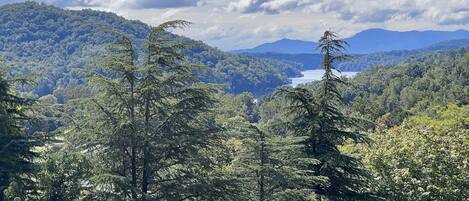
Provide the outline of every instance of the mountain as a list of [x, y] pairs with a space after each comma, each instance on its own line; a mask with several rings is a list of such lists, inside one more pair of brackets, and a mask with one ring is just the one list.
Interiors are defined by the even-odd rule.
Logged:
[[310, 53], [316, 51], [315, 49], [317, 45], [317, 43], [313, 42], [298, 40], [285, 39], [287, 38], [270, 43], [266, 43], [258, 46], [251, 49], [246, 49], [231, 51], [234, 53], [266, 53], [270, 52], [273, 53], [288, 53], [293, 54], [306, 53]]
[[281, 53], [277, 53], [269, 52], [267, 53], [241, 53], [240, 55], [266, 59], [276, 60], [284, 62], [292, 62], [301, 65], [301, 70], [319, 68], [322, 61], [322, 57], [324, 57], [320, 54], [314, 54], [308, 53], [310, 54], [304, 53], [297, 54]]
[[465, 48], [469, 47], [469, 39], [460, 39], [458, 40], [452, 40], [440, 42], [419, 49], [409, 50], [396, 50], [384, 52], [378, 52], [367, 54], [353, 55], [352, 59], [339, 63], [339, 68], [344, 71], [363, 71], [363, 70], [378, 66], [390, 66], [405, 62], [409, 59], [420, 57], [432, 54], [436, 52], [444, 52], [448, 50], [456, 49]]
[[398, 50], [408, 50], [419, 49], [443, 41], [459, 39], [469, 39], [469, 31], [464, 30], [450, 31], [410, 31], [404, 32], [390, 31], [382, 29], [368, 29], [370, 30], [363, 31], [345, 40], [350, 44], [350, 52], [361, 54], [374, 52]]
[[[365, 54], [375, 52], [398, 50], [410, 50], [419, 49], [439, 42], [458, 39], [469, 39], [469, 31], [464, 30], [450, 31], [405, 31], [407, 32], [392, 31], [381, 29], [369, 29], [358, 33], [351, 37], [344, 39], [349, 43], [350, 47], [348, 49], [349, 52], [355, 54]], [[266, 43], [250, 49], [236, 50], [231, 52], [238, 53], [266, 53], [270, 52], [275, 53], [287, 53], [291, 54], [306, 53], [319, 53], [315, 49], [316, 43], [307, 41], [284, 39], [270, 43]]]
[[[338, 63], [338, 68], [343, 71], [362, 71], [379, 65], [384, 66], [394, 65], [404, 61], [410, 58], [435, 52], [461, 48], [465, 47], [469, 47], [469, 39], [460, 39], [456, 40], [452, 40], [440, 42], [419, 49], [411, 50], [397, 50], [381, 52], [377, 52], [366, 54], [356, 54], [352, 55], [351, 59]], [[240, 55], [248, 55], [253, 57], [277, 60], [285, 62], [291, 62], [300, 64], [303, 67], [302, 70], [319, 68], [322, 61], [322, 56], [319, 54], [305, 54], [307, 53], [299, 54], [275, 53], [243, 53]]]
[[440, 51], [444, 50], [455, 49], [463, 47], [469, 46], [469, 39], [458, 39], [456, 40], [452, 40], [444, 41], [437, 43], [431, 45], [421, 49], [423, 51]]
[[[0, 54], [7, 63], [13, 66], [11, 74], [20, 75], [39, 74], [37, 85], [25, 91], [32, 92], [34, 96], [43, 96], [61, 91], [73, 91], [69, 87], [87, 82], [75, 69], [84, 68], [95, 65], [106, 52], [105, 45], [114, 40], [110, 34], [106, 34], [103, 30], [116, 30], [124, 33], [133, 39], [137, 48], [141, 47], [149, 32], [150, 27], [142, 22], [129, 20], [112, 13], [90, 10], [72, 11], [33, 2], [9, 4], [0, 7]], [[288, 83], [288, 77], [299, 74], [299, 66], [291, 62], [284, 62], [230, 54], [209, 46], [200, 41], [195, 41], [185, 37], [174, 35], [168, 33], [170, 38], [183, 43], [190, 44], [191, 48], [184, 52], [189, 62], [209, 66], [206, 70], [197, 72], [202, 81], [224, 85], [227, 92], [236, 93], [247, 91], [257, 94], [263, 94], [276, 87]]]
[[351, 81], [344, 93], [346, 100], [349, 100], [353, 108], [359, 108], [360, 113], [373, 119], [379, 118], [388, 113], [388, 121], [401, 122], [403, 117], [424, 108], [429, 108], [437, 103], [444, 105], [448, 103], [469, 104], [469, 69], [467, 66], [469, 63], [469, 45], [468, 47], [451, 50], [428, 53], [421, 55], [416, 55], [403, 62], [389, 66], [381, 66], [370, 69], [358, 74]]

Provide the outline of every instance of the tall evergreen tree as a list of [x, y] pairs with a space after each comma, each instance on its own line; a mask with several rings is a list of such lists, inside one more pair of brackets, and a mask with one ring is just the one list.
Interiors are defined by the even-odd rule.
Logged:
[[318, 166], [319, 173], [328, 177], [331, 183], [328, 188], [321, 189], [317, 191], [332, 199], [359, 200], [363, 200], [362, 188], [366, 186], [365, 180], [366, 174], [362, 167], [359, 160], [353, 157], [342, 154], [337, 146], [343, 145], [346, 140], [352, 140], [359, 143], [367, 141], [365, 135], [357, 130], [359, 126], [357, 121], [344, 115], [339, 108], [343, 103], [342, 95], [337, 86], [344, 83], [341, 78], [334, 74], [335, 69], [334, 65], [337, 61], [344, 60], [348, 56], [343, 53], [348, 45], [345, 41], [339, 39], [334, 32], [326, 31], [319, 41], [319, 47], [323, 56], [322, 66], [325, 72], [321, 82], [320, 93], [318, 97], [318, 136], [313, 154], [317, 156], [323, 163]]
[[110, 46], [110, 54], [96, 71], [92, 72], [91, 79], [98, 85], [99, 95], [92, 99], [92, 105], [88, 112], [82, 113], [84, 124], [75, 127], [75, 136], [82, 147], [95, 156], [96, 162], [99, 166], [94, 180], [98, 190], [96, 197], [112, 197], [119, 198], [126, 197], [133, 200], [178, 200], [223, 198], [221, 191], [229, 186], [219, 172], [216, 157], [211, 156], [213, 149], [222, 141], [218, 134], [221, 130], [212, 113], [216, 101], [213, 96], [214, 88], [198, 82], [193, 72], [196, 67], [185, 63], [185, 58], [181, 53], [188, 45], [182, 44], [165, 30], [172, 28], [188, 26], [186, 21], [170, 21], [152, 29], [144, 48], [146, 54], [139, 59], [137, 50], [130, 38], [118, 32], [109, 32], [116, 37], [115, 43]]
[[248, 121], [240, 122], [239, 118], [237, 123], [233, 123], [234, 128], [231, 129], [239, 132], [237, 136], [241, 143], [240, 149], [233, 162], [233, 166], [235, 170], [235, 176], [242, 181], [242, 186], [238, 188], [243, 191], [246, 196], [238, 200], [257, 200], [261, 201], [272, 200], [315, 200], [315, 194], [312, 190], [313, 186], [318, 183], [325, 182], [325, 178], [313, 175], [308, 167], [319, 162], [316, 160], [308, 158], [302, 152], [304, 147], [301, 143], [305, 137], [273, 135], [255, 125], [246, 122]]
[[36, 138], [32, 136], [27, 136], [23, 126], [24, 122], [28, 118], [25, 114], [25, 109], [33, 102], [15, 95], [12, 85], [13, 80], [8, 80], [3, 73], [0, 76], [0, 200], [4, 200], [4, 193], [12, 180], [19, 185], [29, 188], [32, 182], [26, 175], [32, 173], [34, 165], [33, 160], [36, 155], [32, 150], [32, 147], [40, 145], [40, 141]]
[[323, 61], [322, 66], [325, 72], [320, 84], [319, 93], [316, 95], [310, 90], [300, 87], [292, 89], [282, 89], [281, 91], [291, 103], [290, 107], [293, 118], [292, 125], [296, 135], [308, 136], [303, 142], [305, 149], [305, 153], [310, 157], [319, 160], [320, 162], [309, 167], [315, 175], [326, 177], [328, 181], [327, 185], [318, 184], [312, 188], [317, 195], [319, 200], [362, 200], [367, 199], [368, 194], [362, 193], [366, 188], [366, 173], [363, 169], [359, 160], [351, 156], [343, 154], [339, 149], [348, 139], [358, 143], [365, 142], [367, 138], [360, 132], [358, 132], [359, 125], [357, 121], [344, 115], [339, 108], [343, 103], [342, 96], [337, 86], [344, 83], [338, 76], [334, 74], [334, 66], [335, 62], [346, 57], [344, 51], [347, 43], [337, 38], [336, 34], [330, 31], [326, 31], [319, 41], [319, 47], [323, 55]]
[[91, 165], [81, 153], [73, 150], [68, 150], [67, 148], [60, 150], [53, 150], [44, 153], [45, 157], [41, 158], [40, 168], [35, 178], [37, 179], [38, 199], [36, 200], [53, 201], [64, 201], [83, 200], [84, 196], [83, 192], [86, 192], [86, 186], [81, 185], [89, 180], [88, 176]]

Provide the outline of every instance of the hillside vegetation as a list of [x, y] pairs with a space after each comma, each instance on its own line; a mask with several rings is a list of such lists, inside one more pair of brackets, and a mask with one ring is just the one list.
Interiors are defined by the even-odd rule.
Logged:
[[[82, 77], [73, 71], [74, 68], [84, 68], [94, 65], [105, 52], [104, 46], [113, 39], [110, 35], [105, 33], [104, 30], [117, 30], [128, 35], [134, 41], [134, 45], [141, 51], [142, 41], [147, 38], [150, 30], [149, 26], [140, 22], [128, 20], [111, 13], [88, 10], [77, 11], [65, 10], [54, 7], [32, 2], [6, 5], [0, 7], [0, 53], [6, 61], [13, 65], [17, 74], [40, 73], [39, 86], [34, 88], [34, 93], [40, 96], [52, 94], [55, 90], [68, 87], [70, 83], [83, 83]], [[298, 65], [291, 62], [283, 62], [233, 55], [229, 54], [208, 46], [201, 42], [178, 36], [172, 35], [173, 39], [182, 41], [193, 47], [186, 51], [189, 62], [202, 64], [208, 66], [206, 71], [200, 72], [201, 80], [225, 85], [226, 91], [234, 93], [248, 91], [258, 94], [263, 94], [277, 87], [288, 83], [287, 77], [299, 74]]]
[[451, 103], [456, 103], [465, 105], [469, 104], [469, 49], [465, 48], [462, 49], [437, 53], [414, 58], [409, 60], [404, 63], [389, 67], [380, 67], [374, 68], [359, 74], [350, 82], [350, 86], [345, 92], [345, 98], [350, 101], [351, 106], [362, 115], [366, 116], [371, 119], [378, 119], [389, 126], [399, 124], [406, 116], [421, 112], [438, 105], [445, 105]]

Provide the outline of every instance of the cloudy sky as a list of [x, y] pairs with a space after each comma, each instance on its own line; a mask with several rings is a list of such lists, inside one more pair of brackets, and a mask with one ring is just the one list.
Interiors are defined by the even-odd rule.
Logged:
[[[469, 0], [35, 0], [70, 9], [76, 9], [89, 8], [114, 12], [129, 19], [136, 19], [152, 25], [156, 25], [165, 21], [176, 19], [188, 20], [195, 24], [190, 28], [176, 33], [200, 40], [224, 50], [238, 49], [252, 47], [262, 43], [274, 41], [283, 38], [310, 40], [317, 40], [322, 32], [326, 29], [332, 29], [345, 38], [363, 30], [370, 28], [382, 28], [399, 31], [418, 30], [446, 30], [469, 29]], [[20, 2], [24, 0], [0, 0], [0, 3]]]

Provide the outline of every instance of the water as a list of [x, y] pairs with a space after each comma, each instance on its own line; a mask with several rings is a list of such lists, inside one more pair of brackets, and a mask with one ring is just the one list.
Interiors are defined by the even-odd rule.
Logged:
[[[303, 76], [302, 77], [288, 78], [292, 81], [291, 86], [295, 87], [300, 84], [303, 84], [319, 80], [321, 80], [324, 73], [324, 70], [320, 69], [315, 69], [317, 70], [309, 70], [303, 71], [301, 72]], [[340, 73], [336, 71], [334, 71], [334, 74], [338, 75], [340, 78], [340, 76], [344, 76], [350, 78], [355, 76], [358, 72], [342, 72]]]

